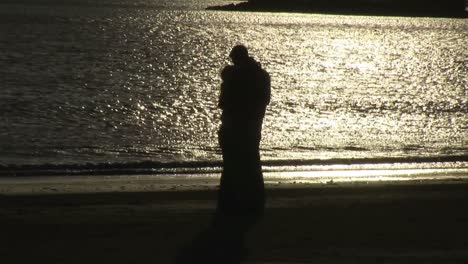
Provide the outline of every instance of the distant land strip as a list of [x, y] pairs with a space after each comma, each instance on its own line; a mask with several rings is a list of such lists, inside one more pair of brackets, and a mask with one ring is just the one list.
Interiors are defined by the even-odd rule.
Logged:
[[286, 12], [309, 13], [325, 14], [350, 15], [396, 16], [423, 17], [468, 18], [467, 8], [464, 0], [443, 1], [435, 0], [382, 0], [378, 1], [364, 0], [293, 0], [286, 1], [276, 0], [249, 0], [251, 1], [232, 4], [207, 7], [207, 10], [234, 11], [269, 12]]

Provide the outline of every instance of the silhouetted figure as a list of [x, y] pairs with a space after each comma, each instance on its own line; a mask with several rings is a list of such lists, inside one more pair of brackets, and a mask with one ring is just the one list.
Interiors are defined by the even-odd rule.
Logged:
[[250, 57], [245, 46], [239, 45], [233, 48], [230, 54], [233, 64], [225, 67], [221, 74], [222, 80], [219, 106], [222, 110], [221, 125], [219, 132], [219, 141], [223, 156], [223, 173], [221, 178], [217, 215], [236, 215], [249, 216], [248, 222], [254, 221], [262, 215], [264, 206], [264, 191], [263, 178], [260, 161], [259, 147], [263, 120], [267, 106], [270, 100], [270, 77], [257, 61]]
[[252, 225], [256, 223], [263, 214], [265, 201], [263, 176], [261, 166], [259, 149], [262, 125], [265, 114], [266, 108], [270, 101], [270, 78], [268, 73], [262, 69], [261, 65], [250, 56], [245, 46], [239, 45], [234, 47], [229, 55], [234, 65], [225, 66], [221, 74], [222, 80], [219, 106], [222, 110], [221, 125], [219, 132], [219, 142], [223, 157], [223, 172], [221, 178], [217, 210], [214, 222], [214, 226], [223, 234], [223, 239], [232, 251], [232, 257], [236, 256], [239, 261], [246, 253], [244, 242], [245, 235]]
[[183, 249], [177, 260], [177, 263], [222, 263], [229, 264], [240, 263], [248, 253], [245, 244], [245, 236], [248, 231], [263, 215], [265, 198], [263, 178], [260, 160], [259, 147], [263, 120], [266, 108], [270, 100], [270, 76], [253, 58], [249, 57], [247, 49], [243, 45], [234, 46], [230, 54], [233, 64], [225, 67], [221, 73], [222, 80], [220, 97], [218, 106], [222, 109], [221, 124], [219, 132], [219, 143], [222, 150], [223, 160], [223, 172], [221, 178], [217, 209], [211, 226], [196, 237], [188, 247]]

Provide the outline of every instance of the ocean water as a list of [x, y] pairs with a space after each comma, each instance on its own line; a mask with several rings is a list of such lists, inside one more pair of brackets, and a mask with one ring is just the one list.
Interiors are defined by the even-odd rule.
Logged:
[[468, 165], [468, 19], [354, 16], [281, 13], [241, 13], [205, 11], [206, 6], [230, 2], [218, 0], [179, 1], [159, 0], [109, 0], [101, 1], [79, 0], [5, 0], [0, 3], [0, 164], [3, 168], [29, 166], [72, 166], [77, 169], [101, 167], [105, 164], [113, 164], [118, 169], [134, 166], [146, 168], [159, 167], [202, 167], [219, 166], [221, 157], [217, 141], [220, 111], [216, 108], [220, 82], [219, 70], [229, 63], [227, 56], [233, 44], [244, 43], [272, 76], [272, 100], [265, 119], [261, 147], [262, 159], [268, 164], [277, 166], [310, 165], [404, 163], [424, 163], [451, 162], [451, 166], [466, 172]]

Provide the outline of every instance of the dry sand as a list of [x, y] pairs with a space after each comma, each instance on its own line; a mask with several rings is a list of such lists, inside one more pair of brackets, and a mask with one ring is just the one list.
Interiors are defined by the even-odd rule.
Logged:
[[[315, 185], [293, 184], [267, 187], [267, 207], [264, 219], [249, 233], [247, 244], [250, 252], [246, 263], [460, 263], [468, 263], [468, 184], [464, 182], [429, 182], [425, 184], [416, 184], [412, 181], [389, 184], [353, 185]], [[65, 193], [33, 195], [29, 194], [0, 195], [0, 228], [1, 238], [0, 251], [2, 263], [172, 263], [177, 252], [199, 232], [209, 225], [215, 207], [216, 191], [214, 186], [205, 190], [165, 190], [146, 192], [110, 192], [69, 194]]]

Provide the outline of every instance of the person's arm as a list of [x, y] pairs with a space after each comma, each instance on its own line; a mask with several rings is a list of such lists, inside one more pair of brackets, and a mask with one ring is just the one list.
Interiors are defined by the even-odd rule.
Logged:
[[271, 79], [269, 74], [265, 71], [266, 79], [266, 89], [265, 93], [266, 92], [265, 96], [266, 100], [266, 104], [267, 106], [270, 102], [271, 98]]
[[221, 85], [220, 94], [218, 102], [218, 108], [224, 110], [226, 106], [226, 91], [227, 85], [224, 81]]

